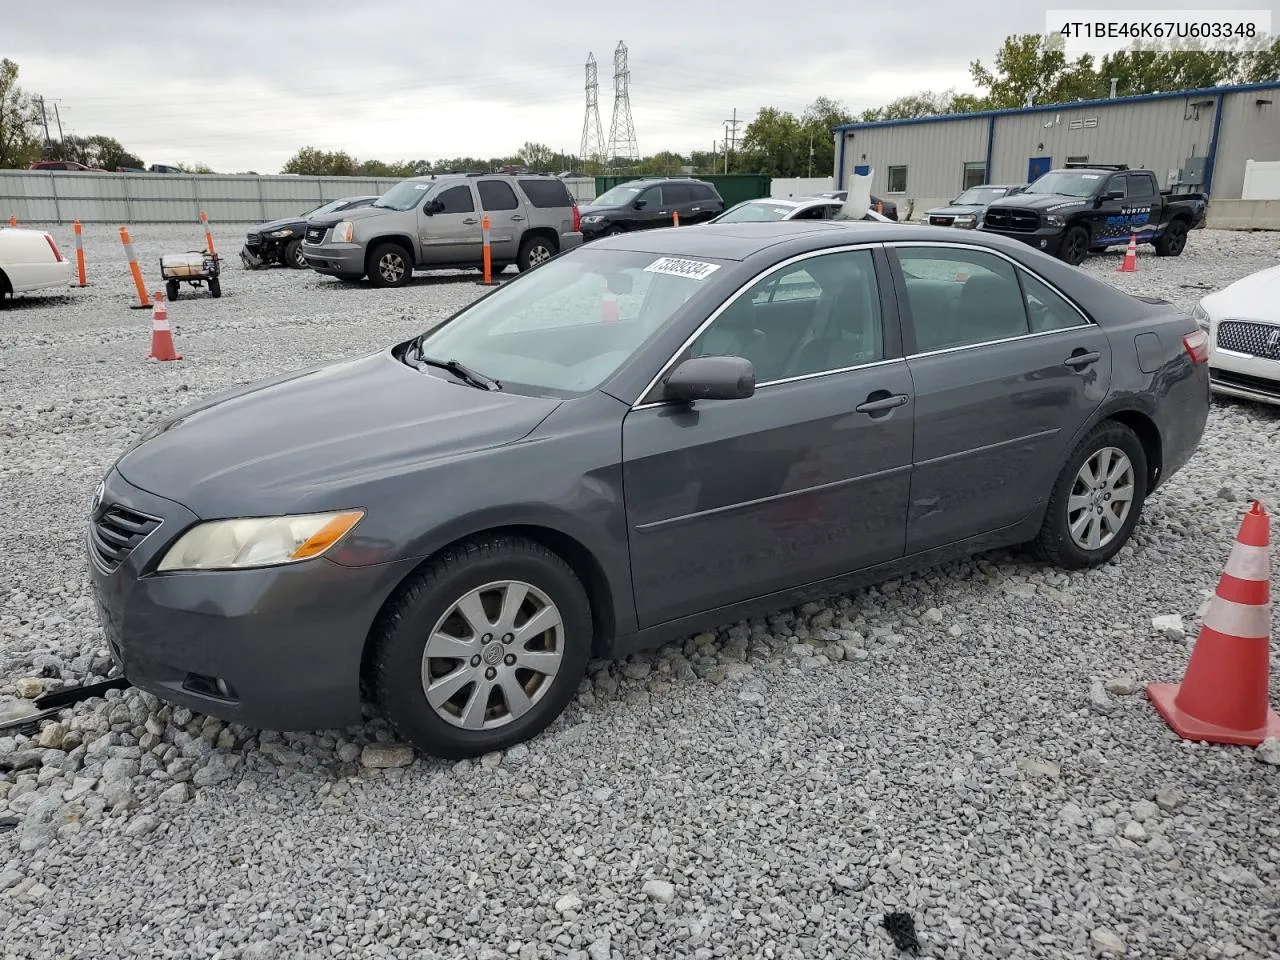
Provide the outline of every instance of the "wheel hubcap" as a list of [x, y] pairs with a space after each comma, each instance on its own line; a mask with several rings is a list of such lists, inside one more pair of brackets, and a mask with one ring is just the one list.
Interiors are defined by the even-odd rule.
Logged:
[[517, 581], [495, 581], [471, 591], [453, 603], [436, 624], [425, 644], [420, 676], [424, 693], [434, 712], [451, 725], [470, 730], [494, 729], [519, 719], [545, 696], [558, 672], [564, 649], [564, 623], [557, 608], [547, 595], [530, 584]]
[[1111, 543], [1124, 525], [1131, 511], [1135, 492], [1134, 471], [1131, 461], [1123, 451], [1114, 447], [1105, 447], [1092, 455], [1078, 471], [1068, 502], [1067, 515], [1070, 534], [1077, 547], [1091, 551], [1100, 549]]
[[403, 276], [404, 270], [403, 260], [398, 256], [394, 254], [385, 254], [381, 259], [379, 265], [379, 269], [383, 278], [389, 282], [396, 282]]
[[531, 265], [537, 265], [543, 263], [551, 258], [551, 251], [545, 245], [535, 245], [531, 249], [529, 258]]

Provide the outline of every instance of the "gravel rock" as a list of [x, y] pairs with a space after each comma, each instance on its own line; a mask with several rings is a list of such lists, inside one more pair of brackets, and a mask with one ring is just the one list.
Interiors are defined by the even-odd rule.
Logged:
[[1104, 928], [1097, 928], [1092, 931], [1090, 938], [1096, 950], [1106, 954], [1123, 955], [1125, 948], [1124, 942], [1116, 933]]
[[1280, 766], [1280, 739], [1272, 737], [1265, 740], [1255, 749], [1254, 754], [1255, 759], [1266, 764], [1276, 766]]
[[664, 904], [669, 904], [675, 899], [675, 888], [670, 882], [654, 879], [645, 882], [641, 890], [642, 894], [654, 901]]
[[[1132, 540], [1113, 563], [1085, 571], [1056, 570], [1015, 551], [998, 551], [691, 635], [627, 659], [593, 662], [584, 690], [541, 737], [498, 758], [458, 765], [421, 758], [393, 768], [363, 765], [365, 749], [394, 750], [398, 737], [378, 719], [343, 730], [277, 733], [217, 722], [130, 688], [59, 712], [65, 735], [0, 730], [0, 851], [0, 941], [14, 958], [138, 956], [501, 960], [897, 956], [877, 918], [899, 908], [915, 915], [929, 956], [1049, 959], [1098, 955], [1097, 929], [1123, 939], [1120, 955], [1216, 960], [1272, 956], [1280, 839], [1273, 830], [1280, 785], [1259, 754], [1180, 741], [1147, 704], [1108, 685], [1131, 677], [1176, 681], [1186, 669], [1187, 645], [1150, 626], [1155, 617], [1191, 614], [1216, 585], [1248, 499], [1280, 504], [1280, 420], [1273, 409], [1227, 399], [1214, 402], [1200, 451], [1150, 497]], [[114, 674], [84, 573], [84, 504], [97, 479], [140, 433], [184, 404], [256, 379], [396, 344], [483, 294], [472, 272], [423, 277], [395, 290], [349, 285], [303, 270], [242, 271], [234, 258], [248, 224], [213, 224], [225, 260], [221, 300], [186, 291], [169, 309], [182, 362], [148, 365], [114, 224], [84, 227], [92, 287], [18, 299], [0, 324], [0, 487], [14, 504], [0, 565], [0, 714], [34, 707], [16, 691], [20, 679], [75, 685]], [[1078, 270], [1133, 293], [1168, 298], [1187, 311], [1203, 293], [1276, 261], [1278, 235], [1199, 230], [1178, 259], [1142, 255], [1139, 273], [1117, 273], [1118, 253], [1090, 257]], [[190, 248], [200, 231], [184, 224], [136, 228], [138, 261]], [[816, 515], [792, 531], [801, 551], [835, 528]], [[1096, 713], [1086, 693], [1096, 676], [1112, 711]], [[1017, 761], [1060, 764], [1059, 777], [1029, 774]], [[641, 892], [647, 877], [661, 878], [668, 906]], [[566, 895], [585, 905], [564, 915], [554, 905]], [[1205, 496], [1228, 484], [1234, 500]], [[71, 231], [51, 231], [66, 250]]]
[[575, 913], [581, 910], [583, 902], [577, 895], [569, 894], [558, 899], [555, 904], [555, 910], [561, 914]]
[[40, 678], [25, 677], [17, 680], [15, 684], [15, 689], [18, 696], [29, 700], [33, 700], [41, 696], [44, 691], [44, 681]]
[[415, 754], [414, 748], [408, 744], [394, 743], [373, 743], [364, 747], [360, 760], [365, 767], [379, 769], [405, 767], [413, 762]]
[[1154, 630], [1166, 636], [1170, 640], [1179, 641], [1183, 640], [1186, 634], [1185, 627], [1181, 616], [1174, 614], [1154, 617], [1151, 622]]
[[1020, 758], [1017, 762], [1018, 768], [1030, 776], [1037, 777], [1057, 778], [1061, 775], [1059, 765], [1051, 762]]
[[1117, 705], [1109, 698], [1101, 680], [1092, 680], [1089, 691], [1089, 703], [1090, 709], [1099, 714], [1108, 715], [1112, 713], [1117, 709]]
[[1139, 687], [1138, 681], [1131, 677], [1118, 677], [1106, 681], [1104, 688], [1106, 693], [1117, 696], [1129, 696], [1136, 692]]

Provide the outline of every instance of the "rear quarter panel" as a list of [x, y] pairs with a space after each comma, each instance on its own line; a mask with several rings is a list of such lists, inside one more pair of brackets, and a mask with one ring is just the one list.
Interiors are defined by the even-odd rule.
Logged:
[[14, 292], [24, 292], [62, 285], [68, 282], [70, 265], [68, 261], [58, 261], [43, 232], [30, 230], [0, 229], [0, 269], [5, 273]]

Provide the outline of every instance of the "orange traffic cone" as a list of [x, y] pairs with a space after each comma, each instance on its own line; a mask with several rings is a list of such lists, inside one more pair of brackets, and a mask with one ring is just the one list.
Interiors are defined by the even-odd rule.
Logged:
[[17, 227], [17, 219], [15, 215], [11, 214], [8, 219], [8, 223], [10, 227]]
[[1153, 684], [1147, 687], [1148, 698], [1173, 730], [1183, 739], [1254, 746], [1271, 737], [1280, 737], [1280, 717], [1268, 705], [1270, 610], [1269, 577], [1270, 573], [1269, 516], [1261, 503], [1255, 501], [1245, 517], [1206, 614], [1181, 685]]
[[611, 293], [606, 293], [601, 301], [600, 318], [600, 322], [615, 322], [619, 320], [620, 316], [618, 302], [615, 295]]
[[154, 304], [153, 311], [153, 322], [151, 352], [149, 358], [160, 361], [182, 360], [183, 356], [177, 353], [174, 341], [167, 317], [167, 309], [163, 292], [156, 291], [153, 295]]
[[1136, 259], [1137, 255], [1136, 234], [1131, 233], [1129, 243], [1122, 263], [1118, 272], [1136, 272]]
[[673, 210], [673, 226], [678, 227], [680, 223], [678, 210]]

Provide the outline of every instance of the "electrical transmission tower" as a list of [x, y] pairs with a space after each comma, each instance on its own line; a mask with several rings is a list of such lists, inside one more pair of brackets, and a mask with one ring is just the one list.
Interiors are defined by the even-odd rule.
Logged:
[[614, 100], [608, 149], [609, 158], [613, 160], [625, 158], [636, 162], [640, 159], [631, 107], [629, 92], [630, 71], [628, 65], [626, 44], [620, 41], [614, 53]]
[[580, 154], [584, 167], [592, 163], [604, 164], [605, 145], [598, 105], [598, 92], [597, 63], [593, 54], [589, 54], [586, 64], [586, 108], [581, 143]]

